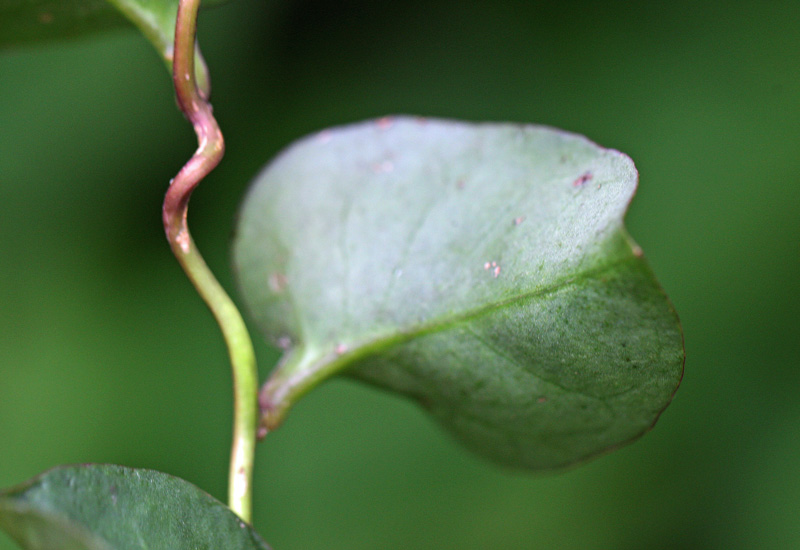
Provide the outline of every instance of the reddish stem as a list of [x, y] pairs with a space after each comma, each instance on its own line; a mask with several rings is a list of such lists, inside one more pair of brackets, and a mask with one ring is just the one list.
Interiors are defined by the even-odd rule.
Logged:
[[232, 367], [234, 391], [234, 429], [229, 478], [229, 507], [246, 521], [251, 522], [252, 496], [252, 476], [256, 438], [258, 381], [253, 348], [245, 325], [238, 310], [211, 272], [194, 243], [187, 225], [187, 209], [191, 194], [199, 182], [218, 165], [224, 153], [224, 140], [207, 100], [198, 88], [195, 76], [195, 56], [196, 22], [199, 0], [180, 0], [176, 22], [173, 66], [173, 81], [179, 106], [194, 127], [198, 140], [198, 149], [170, 184], [163, 203], [163, 222], [168, 241], [176, 257], [189, 278], [216, 318], [225, 339]]

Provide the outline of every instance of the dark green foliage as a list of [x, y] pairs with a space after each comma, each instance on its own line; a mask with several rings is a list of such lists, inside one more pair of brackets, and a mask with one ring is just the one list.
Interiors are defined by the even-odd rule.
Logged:
[[268, 550], [267, 546], [254, 531], [225, 506], [186, 481], [159, 472], [104, 465], [60, 466], [18, 487], [0, 493], [0, 525], [27, 550], [146, 550], [159, 549], [182, 550]]

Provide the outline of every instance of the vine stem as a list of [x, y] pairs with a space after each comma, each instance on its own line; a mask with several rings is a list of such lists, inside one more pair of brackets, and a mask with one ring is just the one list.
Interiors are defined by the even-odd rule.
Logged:
[[258, 382], [254, 351], [244, 322], [238, 310], [205, 263], [190, 234], [187, 223], [188, 203], [192, 192], [200, 181], [218, 165], [224, 153], [224, 140], [206, 97], [199, 91], [195, 76], [195, 50], [197, 14], [200, 0], [179, 0], [175, 31], [175, 42], [173, 64], [173, 81], [179, 107], [194, 127], [198, 140], [198, 149], [170, 184], [163, 203], [163, 220], [165, 231], [173, 253], [191, 281], [212, 312], [224, 336], [232, 368], [234, 392], [234, 425], [229, 477], [229, 507], [246, 522], [252, 523], [252, 480], [258, 412], [257, 400]]

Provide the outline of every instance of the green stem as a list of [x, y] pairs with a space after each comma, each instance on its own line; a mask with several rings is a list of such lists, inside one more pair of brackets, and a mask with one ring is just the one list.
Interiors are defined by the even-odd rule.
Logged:
[[258, 381], [253, 347], [245, 325], [238, 310], [207, 266], [190, 235], [187, 223], [187, 209], [191, 193], [200, 181], [218, 165], [224, 153], [224, 141], [207, 99], [198, 89], [195, 77], [194, 59], [197, 11], [201, 0], [180, 0], [176, 23], [173, 68], [173, 81], [179, 106], [193, 125], [198, 138], [198, 148], [194, 155], [173, 179], [164, 199], [163, 220], [166, 235], [174, 254], [199, 293], [211, 310], [221, 328], [227, 347], [232, 367], [234, 391], [234, 428], [229, 479], [229, 507], [248, 523], [252, 521], [252, 479], [258, 411], [257, 402]]

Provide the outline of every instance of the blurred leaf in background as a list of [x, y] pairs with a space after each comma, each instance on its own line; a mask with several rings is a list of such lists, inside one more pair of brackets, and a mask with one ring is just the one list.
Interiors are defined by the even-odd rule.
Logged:
[[[788, 548], [800, 546], [800, 470], [799, 337], [800, 212], [798, 134], [800, 126], [800, 13], [795, 2], [734, 2], [723, 5], [581, 2], [568, 5], [524, 1], [412, 2], [238, 0], [202, 14], [199, 31], [214, 83], [213, 104], [227, 139], [227, 158], [193, 198], [193, 231], [209, 262], [230, 289], [228, 242], [238, 202], [255, 172], [289, 141], [322, 127], [394, 113], [545, 124], [580, 133], [632, 156], [640, 172], [640, 187], [626, 222], [682, 316], [688, 358], [683, 386], [653, 432], [635, 444], [568, 473], [544, 477], [510, 474], [462, 451], [409, 403], [345, 381], [332, 381], [310, 395], [258, 450], [255, 527], [276, 548], [509, 548], [532, 549]], [[168, 181], [194, 149], [194, 137], [174, 105], [170, 83], [151, 47], [131, 30], [68, 41], [0, 51], [0, 390], [0, 486], [10, 486], [59, 463], [112, 462], [167, 471], [224, 498], [231, 417], [227, 359], [217, 328], [169, 253], [160, 225], [160, 204]], [[264, 377], [277, 356], [264, 345], [258, 349]], [[0, 534], [0, 550], [14, 547]]]

